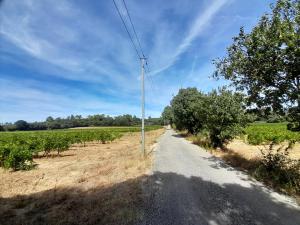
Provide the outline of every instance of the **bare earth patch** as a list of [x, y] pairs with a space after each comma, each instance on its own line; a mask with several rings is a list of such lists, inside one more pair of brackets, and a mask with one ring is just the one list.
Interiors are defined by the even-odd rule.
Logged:
[[[29, 171], [23, 171], [11, 172], [0, 169], [0, 224], [105, 224], [130, 224], [143, 215], [138, 208], [143, 202], [141, 185], [151, 166], [151, 153], [144, 159], [140, 153], [140, 132], [126, 134], [120, 139], [108, 144], [102, 144], [95, 142], [88, 143], [85, 147], [78, 145], [74, 146], [69, 150], [62, 153], [60, 157], [38, 158], [34, 160], [37, 164], [37, 168]], [[146, 132], [146, 143], [147, 153], [151, 152], [156, 139], [165, 131], [161, 129], [148, 132]]]

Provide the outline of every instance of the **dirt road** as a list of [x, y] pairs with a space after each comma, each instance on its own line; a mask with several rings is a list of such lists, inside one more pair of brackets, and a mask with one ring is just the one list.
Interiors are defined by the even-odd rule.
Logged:
[[175, 134], [173, 130], [167, 130], [167, 132], [161, 137], [156, 151], [152, 179], [145, 191], [149, 193], [149, 199], [146, 210], [145, 220], [143, 224], [178, 225], [187, 225], [204, 224], [214, 225], [218, 224], [222, 225], [231, 224], [244, 225], [248, 224], [269, 225], [300, 225], [300, 208], [293, 199], [272, 191], [258, 182], [251, 180], [246, 174], [231, 167], [222, 162], [203, 150]]

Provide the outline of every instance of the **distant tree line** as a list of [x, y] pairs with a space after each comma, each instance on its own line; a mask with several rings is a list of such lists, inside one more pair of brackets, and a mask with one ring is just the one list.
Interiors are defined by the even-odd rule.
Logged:
[[[14, 123], [5, 123], [0, 126], [0, 131], [16, 131], [37, 130], [41, 130], [62, 129], [78, 127], [104, 126], [137, 126], [141, 124], [141, 119], [135, 116], [129, 115], [129, 114], [112, 117], [107, 115], [100, 114], [98, 115], [91, 115], [85, 118], [80, 115], [72, 115], [65, 118], [54, 118], [50, 116], [44, 121], [40, 122], [28, 122], [23, 120], [19, 120]], [[145, 119], [145, 125], [162, 125], [162, 121], [161, 118], [154, 118], [148, 117], [150, 118]]]
[[263, 107], [259, 108], [248, 108], [246, 111], [248, 115], [251, 122], [261, 122], [274, 123], [285, 122], [289, 122], [290, 120], [289, 116], [290, 116], [288, 111], [287, 110], [280, 112], [280, 113], [273, 110], [272, 107]]

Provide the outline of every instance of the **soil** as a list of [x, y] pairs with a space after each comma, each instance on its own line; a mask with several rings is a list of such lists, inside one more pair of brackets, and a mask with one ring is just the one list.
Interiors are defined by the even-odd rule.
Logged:
[[[145, 176], [151, 168], [152, 156], [151, 152], [157, 139], [164, 131], [164, 129], [146, 132], [146, 143], [147, 157], [143, 157], [140, 151], [140, 132], [127, 133], [119, 139], [107, 144], [103, 144], [96, 142], [87, 143], [85, 147], [81, 145], [73, 145], [70, 150], [62, 152], [60, 156], [45, 157], [33, 159], [37, 166], [33, 169], [28, 171], [18, 171], [14, 172], [0, 169], [0, 224], [20, 224], [20, 220], [24, 224], [87, 224], [91, 223], [104, 224], [129, 224], [138, 216], [136, 211], [138, 202], [141, 200], [139, 194], [141, 194], [140, 187], [141, 177]], [[74, 205], [77, 205], [76, 210], [67, 210]], [[83, 215], [78, 214], [78, 210], [84, 211]]]

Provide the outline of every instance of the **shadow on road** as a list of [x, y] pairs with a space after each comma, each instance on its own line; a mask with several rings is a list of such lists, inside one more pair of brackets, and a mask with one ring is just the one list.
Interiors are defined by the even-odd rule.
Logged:
[[180, 138], [185, 138], [189, 136], [186, 134], [172, 134], [173, 137]]
[[27, 225], [32, 224], [36, 225], [45, 224], [49, 225], [68, 224], [76, 225], [91, 224], [173, 224], [223, 224], [281, 224], [286, 225], [293, 224], [300, 225], [300, 214], [299, 210], [280, 202], [272, 197], [265, 191], [257, 186], [245, 187], [230, 183], [221, 185], [195, 177], [187, 177], [173, 173], [156, 173], [151, 176], [144, 176], [133, 179], [108, 187], [83, 189], [79, 188], [63, 187], [28, 195], [17, 196], [10, 198], [0, 198], [0, 225], [6, 225], [23, 224]]
[[287, 225], [291, 224], [300, 225], [300, 213], [299, 208], [283, 203], [272, 197], [268, 191], [259, 186], [253, 185], [249, 187], [229, 183], [221, 185], [208, 181], [204, 180], [199, 177], [187, 177], [172, 173], [156, 173], [149, 179], [152, 179], [152, 186], [149, 200], [146, 207], [148, 210], [144, 224], [172, 224], [177, 225], [199, 224], [203, 225], [208, 224], [254, 224]]

